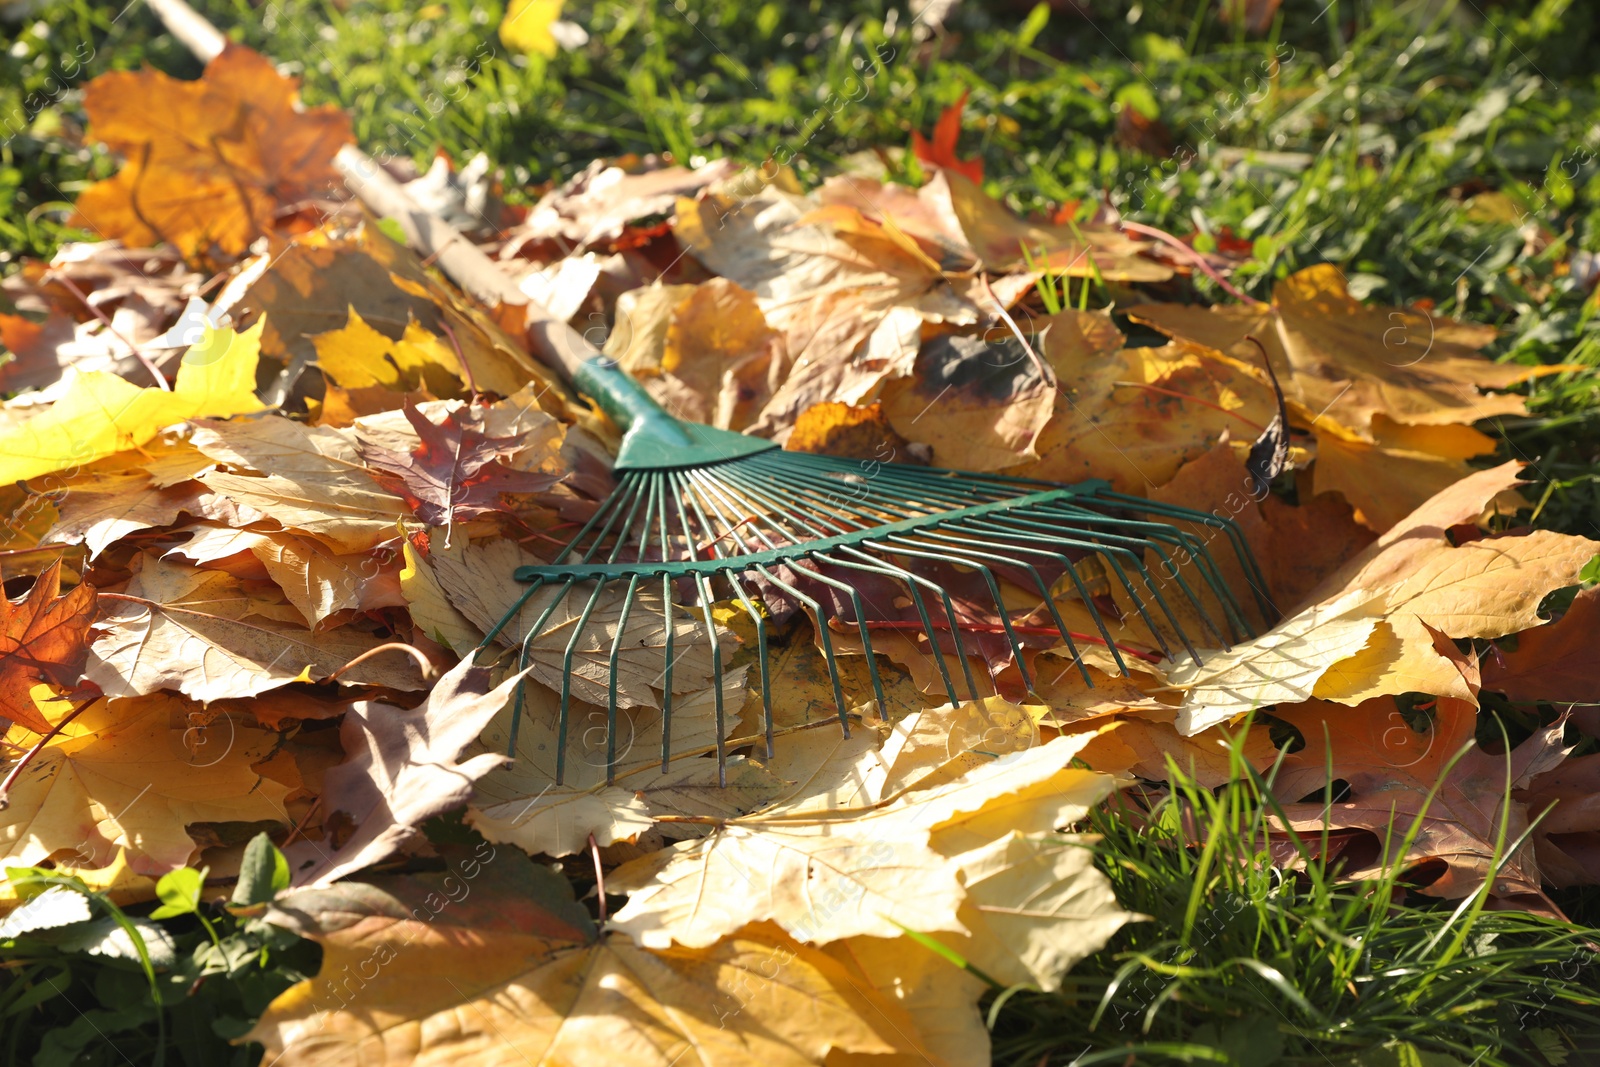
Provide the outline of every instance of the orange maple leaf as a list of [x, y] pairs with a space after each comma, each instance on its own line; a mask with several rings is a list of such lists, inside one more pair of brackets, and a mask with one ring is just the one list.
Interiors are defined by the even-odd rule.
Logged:
[[918, 160], [959, 173], [976, 183], [982, 183], [984, 171], [983, 161], [978, 158], [963, 160], [957, 157], [956, 151], [964, 108], [970, 91], [965, 91], [955, 104], [943, 110], [935, 126], [931, 141], [916, 131], [912, 132], [914, 154]]
[[77, 221], [108, 238], [117, 238], [134, 247], [165, 240], [193, 259], [216, 248], [228, 256], [242, 253], [255, 238], [268, 231], [282, 206], [312, 195], [338, 178], [330, 163], [339, 148], [353, 140], [349, 117], [336, 107], [300, 108], [297, 81], [280, 76], [268, 60], [246, 47], [230, 44], [196, 81], [179, 81], [157, 71], [113, 72], [95, 78], [85, 89], [85, 106], [93, 135], [126, 159], [117, 176], [97, 183], [79, 197]]
[[33, 686], [47, 680], [68, 689], [78, 684], [87, 654], [87, 633], [95, 613], [94, 587], [83, 582], [65, 596], [59, 596], [61, 564], [59, 558], [40, 574], [26, 597], [16, 602], [0, 597], [0, 715], [37, 733], [48, 733], [53, 727], [34, 704], [30, 692]]
[[[1508, 754], [1492, 754], [1473, 744], [1477, 712], [1468, 701], [1438, 697], [1432, 727], [1425, 733], [1411, 730], [1390, 696], [1349, 708], [1316, 701], [1275, 709], [1274, 716], [1296, 725], [1307, 742], [1305, 748], [1286, 757], [1273, 787], [1286, 801], [1340, 778], [1349, 784], [1350, 798], [1329, 804], [1314, 800], [1283, 805], [1288, 825], [1303, 835], [1319, 834], [1323, 828], [1371, 830], [1393, 852], [1343, 872], [1348, 879], [1377, 877], [1386, 862], [1430, 866], [1439, 875], [1419, 890], [1426, 895], [1457, 899], [1475, 891], [1492, 872], [1494, 894], [1535, 910], [1555, 912], [1540, 888], [1540, 873], [1531, 844], [1509, 849], [1529, 827], [1528, 804], [1515, 798], [1506, 806], [1506, 792], [1526, 789], [1531, 779], [1562, 763], [1569, 749], [1561, 743], [1564, 720], [1538, 730]], [[1397, 850], [1414, 819], [1418, 830], [1403, 856]], [[1509, 851], [1496, 867], [1497, 842]]]

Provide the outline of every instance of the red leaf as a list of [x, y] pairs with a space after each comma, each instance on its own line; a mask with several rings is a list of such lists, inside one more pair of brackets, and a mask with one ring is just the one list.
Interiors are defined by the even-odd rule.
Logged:
[[958, 172], [975, 183], [982, 183], [984, 168], [982, 159], [960, 160], [956, 154], [964, 108], [968, 98], [968, 91], [964, 91], [959, 100], [952, 106], [943, 110], [935, 126], [931, 142], [916, 131], [912, 132], [914, 154], [919, 161]]
[[520, 449], [522, 436], [490, 437], [473, 425], [477, 420], [466, 407], [450, 412], [442, 423], [435, 424], [408, 402], [403, 410], [422, 442], [409, 455], [370, 445], [362, 446], [362, 457], [374, 470], [368, 471], [379, 484], [403, 497], [421, 521], [436, 526], [506, 510], [500, 494], [540, 492], [559, 482], [560, 476], [517, 471], [498, 462]]
[[39, 575], [27, 596], [18, 602], [0, 598], [0, 715], [37, 733], [48, 733], [52, 725], [40, 714], [30, 695], [31, 687], [46, 680], [66, 689], [74, 688], [81, 676], [87, 653], [87, 633], [95, 612], [95, 589], [85, 582], [63, 597], [59, 595], [61, 563], [59, 559]]

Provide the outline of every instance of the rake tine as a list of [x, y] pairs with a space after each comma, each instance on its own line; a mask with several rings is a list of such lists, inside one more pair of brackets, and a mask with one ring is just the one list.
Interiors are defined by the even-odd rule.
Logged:
[[[730, 568], [722, 573], [739, 601], [748, 613], [756, 629], [763, 710], [763, 722], [765, 742], [765, 758], [770, 759], [774, 757], [775, 722], [772, 708], [768, 639], [765, 617], [755, 606], [743, 587], [736, 569]], [[717, 481], [701, 472], [692, 472], [699, 489], [714, 495], [707, 503], [720, 519], [731, 526], [731, 519], [716, 497], [733, 507], [735, 503]], [[777, 547], [757, 525], [755, 533], [769, 549]]]
[[816, 623], [817, 631], [823, 645], [823, 652], [834, 694], [839, 718], [845, 737], [850, 737], [847, 705], [844, 699], [826, 616], [819, 601], [812, 598], [776, 576], [764, 565], [758, 565], [754, 569], [773, 585], [787, 593], [811, 610]]
[[[1234, 640], [1241, 640], [1240, 634], [1252, 632], [1240, 613], [1237, 603], [1201, 543], [1195, 540], [1190, 544], [1191, 537], [1171, 525], [1145, 521], [1117, 519], [1087, 510], [1081, 517], [1074, 508], [1070, 513], [1092, 524], [1116, 522], [1122, 530], [1143, 531], [1146, 535], [1135, 539], [1131, 533], [1101, 534], [1108, 539], [1130, 541], [1142, 549], [1153, 550], [1171, 568], [1171, 577], [1195, 607], [1203, 624], [1225, 649], [1231, 643], [1213, 623], [1204, 605], [1165, 550], [1157, 543], [1170, 540], [1189, 553], [1216, 596]], [[1203, 561], [1194, 557], [1195, 550], [1205, 555]]]
[[[1014, 527], [1031, 530], [1048, 531], [1048, 538], [1051, 542], [1083, 551], [1091, 555], [1104, 555], [1104, 547], [1096, 542], [1063, 536], [1059, 524], [1052, 524], [1030, 516], [1034, 513], [1020, 512], [989, 519], [1009, 534], [1014, 534]], [[1107, 630], [1101, 612], [1093, 606], [1092, 597], [1070, 557], [1063, 556], [1066, 561], [1065, 574], [1071, 579], [1083, 603], [1093, 616], [1104, 640], [1124, 678], [1130, 673], [1116, 643]], [[1163, 651], [1170, 654], [1168, 647], [1148, 616], [1144, 614], [1142, 603], [1126, 578], [1113, 563], [1113, 570], [1122, 581]]]
[[[1192, 522], [1213, 527], [1224, 533], [1246, 574], [1246, 579], [1264, 619], [1271, 625], [1281, 614], [1267, 595], [1268, 586], [1234, 518], [1185, 509], [1155, 501], [1144, 501], [1106, 490], [1096, 494], [1097, 498], [1116, 504], [1129, 505], [1152, 515]], [[1216, 574], [1220, 574], [1205, 542], [1200, 542], [1199, 550]], [[1254, 630], [1246, 624], [1246, 634], [1253, 636]]]
[[[1088, 673], [1071, 633], [1061, 617], [1043, 577], [1031, 563], [1010, 561], [1015, 565], [1025, 568], [1036, 584], [1058, 630], [1071, 654], [1078, 663], [1086, 683], [1092, 688], [1093, 682]], [[1055, 555], [1044, 550], [1025, 546], [1019, 547], [996, 545], [993, 541], [973, 539], [968, 542], [982, 546], [1007, 548], [1014, 552], [1048, 556]], [[972, 529], [982, 525], [975, 520], [970, 528], [965, 521], [958, 520], [950, 524], [950, 528], [962, 534], [970, 532], [981, 533], [981, 529]], [[930, 531], [930, 536], [936, 536], [943, 540], [949, 539], [951, 535], [940, 532]], [[991, 558], [1006, 559], [1002, 556], [996, 555]]]
[[[625, 473], [622, 484], [606, 499], [609, 506], [614, 499], [617, 504], [608, 508], [609, 514], [604, 525], [584, 553], [581, 562], [590, 562], [609, 536], [618, 516], [622, 513], [624, 504], [630, 502], [629, 522], [645, 483], [646, 479], [638, 476]], [[628, 526], [624, 522], [623, 530]]]
[[606, 780], [608, 785], [615, 781], [616, 757], [616, 738], [618, 703], [617, 681], [619, 661], [622, 644], [641, 576], [636, 574], [630, 578], [610, 656], [608, 690]]
[[[858, 590], [846, 583], [815, 570], [806, 572], [810, 578], [847, 594], [854, 609], [866, 659], [870, 678], [881, 715], [887, 715], [887, 704], [877, 667], [875, 654], [871, 642], [864, 605]], [[818, 559], [825, 558], [822, 554], [807, 559]]]
[[[565, 749], [568, 733], [570, 710], [572, 665], [576, 647], [583, 634], [592, 613], [607, 582], [603, 577], [596, 580], [594, 589], [578, 620], [566, 647], [563, 658], [563, 673], [557, 735], [557, 758], [556, 785], [564, 785]], [[610, 684], [615, 685], [614, 674]]]
[[[1040, 549], [1040, 551], [1061, 561], [1064, 573], [1072, 582], [1083, 605], [1093, 618], [1103, 641], [1124, 677], [1129, 673], [1118, 646], [1105, 625], [1102, 613], [1093, 606], [1091, 594], [1083, 582], [1072, 559], [1064, 553]], [[1063, 544], [1093, 553], [1094, 546], [1086, 542], [1078, 542], [1055, 535], [1049, 537], [1036, 533], [1019, 533], [1013, 526], [1027, 530], [1032, 524], [1019, 523], [1014, 515], [982, 520], [995, 527], [994, 532], [1009, 536], [1024, 537], [1050, 544]], [[1054, 605], [1054, 599], [1047, 590], [1046, 601], [1058, 622], [1060, 617]], [[1092, 688], [1093, 682], [1080, 658], [1079, 667], [1086, 681]]]
[[[763, 486], [770, 492], [780, 491], [824, 504], [832, 509], [836, 518], [842, 513], [852, 516], [851, 521], [861, 528], [879, 525], [883, 520], [882, 515], [862, 508], [841, 497], [827, 497], [819, 488], [791, 475], [787, 480], [781, 483], [776, 478], [762, 477]], [[890, 512], [901, 518], [912, 517], [912, 512], [886, 505], [879, 505], [879, 512]], [[840, 533], [844, 528], [830, 523]]]
[[[1026, 664], [1024, 652], [1015, 634], [1008, 609], [1005, 603], [998, 583], [989, 567], [979, 561], [985, 558], [998, 558], [1009, 564], [1016, 565], [1014, 561], [1000, 557], [987, 556], [983, 553], [951, 549], [944, 552], [929, 552], [930, 557], [971, 567], [981, 574], [988, 588], [1014, 656], [1025, 687], [1031, 691], [1034, 686]], [[915, 541], [899, 535], [890, 535], [886, 540], [900, 544], [909, 544], [925, 549], [938, 547], [929, 545], [924, 541]], [[937, 528], [919, 532], [920, 537], [937, 537]]]
[[[781, 516], [815, 537], [829, 536], [828, 532], [814, 525], [804, 517], [794, 513], [784, 506], [776, 493], [786, 492], [791, 495], [798, 494], [814, 500], [818, 496], [801, 485], [791, 484], [785, 487], [768, 486], [765, 479], [749, 479], [734, 471], [728, 471], [728, 479], [757, 501], [772, 509]], [[847, 529], [834, 519], [814, 514], [812, 518], [830, 528], [833, 534], [845, 533]], [[839, 506], [834, 501], [830, 505]]]
[[[564, 584], [560, 593], [553, 597], [550, 604], [522, 638], [518, 667], [519, 673], [527, 670], [531, 661], [531, 647], [534, 640], [541, 631], [544, 624], [576, 583], [576, 579], [569, 579]], [[507, 757], [515, 757], [527, 681], [526, 677], [517, 685], [513, 706], [513, 712], [507, 747]], [[527, 600], [526, 594], [521, 600]]]
[[[930, 586], [938, 592], [941, 598], [950, 627], [957, 658], [962, 670], [970, 699], [976, 701], [980, 699], [964, 646], [959, 619], [947, 590], [937, 583], [929, 582]], [[888, 554], [911, 556], [921, 558], [937, 558], [928, 553], [907, 550], [898, 546], [890, 546], [874, 541], [861, 541], [861, 545], [871, 547]]]
[[696, 582], [701, 602], [704, 623], [711, 648], [712, 662], [712, 680], [716, 735], [715, 739], [717, 759], [719, 788], [727, 785], [726, 767], [726, 738], [721, 649], [712, 614], [713, 600], [706, 577], [697, 574]]
[[951, 704], [955, 705], [960, 703], [945, 662], [944, 654], [938, 643], [938, 638], [918, 587], [921, 583], [933, 584], [926, 579], [885, 560], [881, 560], [857, 549], [843, 546], [840, 551], [854, 557], [860, 557], [860, 561], [842, 559], [834, 560], [838, 566], [886, 575], [905, 582], [930, 644], [930, 649]]
[[766, 621], [745, 592], [734, 572], [729, 571], [727, 577], [740, 602], [745, 608], [756, 628], [758, 651], [758, 659], [763, 705], [763, 721], [765, 741], [765, 758], [771, 760], [774, 756], [774, 743], [775, 727], [771, 696], [770, 669]]
[[[670, 727], [673, 696], [672, 673], [675, 660], [673, 653], [675, 630], [672, 596], [673, 579], [669, 573], [662, 573], [662, 607], [665, 636], [664, 645], [664, 665], [661, 677], [663, 683], [661, 728], [662, 734], [662, 772], [667, 773], [670, 761]], [[667, 509], [665, 501], [665, 478], [658, 474], [653, 477], [653, 494], [655, 498], [663, 563], [671, 556]]]
[[[1109, 534], [1096, 531], [1094, 535], [1101, 546], [1102, 553], [1113, 566], [1134, 600], [1141, 615], [1159, 640], [1161, 635], [1138, 600], [1137, 595], [1121, 568], [1113, 559], [1113, 554], [1124, 557], [1130, 565], [1138, 571], [1145, 585], [1171, 624], [1181, 643], [1197, 663], [1202, 662], [1187, 633], [1151, 576], [1143, 558], [1144, 551], [1154, 546], [1148, 539]], [[1189, 598], [1207, 627], [1220, 639], [1220, 635], [1206, 614], [1204, 606], [1179, 577], [1180, 588]], [[1049, 514], [1056, 510], [1047, 506], [1039, 510]], [[1054, 512], [1065, 517], [1073, 517], [1070, 512]], [[1163, 648], [1170, 657], [1170, 648], [1162, 641]], [[1136, 551], [1126, 546], [1131, 542], [1140, 549]]]

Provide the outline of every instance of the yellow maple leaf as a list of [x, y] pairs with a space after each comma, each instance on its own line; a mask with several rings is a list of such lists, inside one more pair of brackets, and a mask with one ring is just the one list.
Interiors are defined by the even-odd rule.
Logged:
[[553, 58], [560, 48], [550, 28], [560, 15], [564, 0], [512, 0], [499, 29], [500, 39], [507, 48], [517, 52]]
[[320, 974], [285, 991], [269, 1006], [247, 1039], [262, 1042], [278, 1067], [308, 1067], [369, 1060], [376, 1056], [424, 1067], [515, 1062], [630, 1067], [798, 1067], [821, 1064], [832, 1050], [888, 1055], [914, 1048], [896, 1028], [907, 1016], [830, 956], [796, 943], [771, 926], [752, 926], [711, 947], [647, 950], [616, 934], [598, 935], [558, 874], [485, 846], [471, 855], [447, 855], [453, 873], [376, 878], [372, 884], [346, 883], [282, 897], [267, 919], [320, 942], [324, 950]]
[[319, 367], [340, 386], [346, 390], [378, 386], [401, 392], [423, 388], [436, 396], [449, 396], [458, 391], [459, 363], [445, 343], [417, 322], [409, 321], [400, 340], [392, 340], [368, 324], [351, 305], [347, 324], [341, 328], [316, 335], [312, 338]]
[[43, 413], [0, 438], [0, 483], [8, 483], [79, 467], [149, 442], [164, 428], [187, 419], [202, 416], [224, 417], [260, 411], [264, 406], [253, 392], [262, 325], [262, 320], [244, 332], [208, 329], [204, 338], [184, 355], [173, 391], [141, 387], [109, 372], [89, 372], [78, 375], [62, 398]]
[[[131, 699], [100, 700], [73, 719], [25, 767], [10, 791], [10, 805], [0, 813], [0, 858], [10, 865], [33, 865], [53, 856], [73, 866], [99, 867], [111, 864], [118, 849], [126, 849], [126, 862], [136, 872], [153, 876], [188, 863], [197, 849], [185, 826], [206, 821], [278, 821], [286, 818], [282, 803], [287, 790], [251, 768], [270, 753], [279, 736], [228, 714], [205, 722], [199, 705], [169, 691]], [[37, 742], [38, 736], [23, 732], [16, 742], [23, 751]]]

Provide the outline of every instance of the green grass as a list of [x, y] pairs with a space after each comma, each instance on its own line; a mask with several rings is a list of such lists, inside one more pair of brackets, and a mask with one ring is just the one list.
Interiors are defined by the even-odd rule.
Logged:
[[[508, 197], [525, 202], [598, 156], [651, 152], [760, 161], [779, 152], [808, 186], [876, 149], [902, 174], [910, 130], [929, 131], [941, 108], [970, 92], [962, 153], [984, 158], [989, 189], [1023, 212], [1104, 197], [1129, 217], [1208, 244], [1228, 233], [1252, 242], [1235, 284], [1261, 298], [1290, 271], [1325, 261], [1339, 265], [1360, 295], [1497, 324], [1496, 358], [1586, 367], [1530, 386], [1531, 417], [1498, 420], [1501, 455], [1533, 461], [1537, 525], [1596, 537], [1600, 522], [1600, 321], [1571, 265], [1574, 251], [1600, 251], [1600, 81], [1592, 69], [1600, 22], [1588, 0], [1346, 0], [1289, 4], [1269, 35], [1254, 39], [1216, 19], [1217, 0], [1088, 0], [1089, 18], [1024, 4], [963, 4], [942, 38], [918, 44], [888, 4], [597, 0], [566, 7], [591, 42], [548, 63], [504, 55], [495, 34], [498, 4], [209, 0], [197, 6], [221, 26], [304, 75], [307, 100], [345, 105], [365, 148], [428, 160], [438, 145], [460, 161], [481, 150], [505, 170]], [[1273, 872], [1259, 852], [1260, 793], [1244, 779], [1217, 795], [1182, 787], [1140, 824], [1103, 813], [1101, 861], [1125, 906], [1151, 916], [1076, 968], [1064, 993], [995, 995], [997, 1063], [1046, 1064], [1135, 1063], [1428, 1063], [1372, 1051], [1391, 1039], [1478, 1064], [1592, 1062], [1600, 1013], [1581, 1000], [1600, 983], [1579, 947], [1583, 931], [1469, 905], [1461, 914], [1388, 885], [1342, 886], [1314, 861], [1295, 877]], [[199, 68], [141, 6], [48, 0], [22, 24], [0, 24], [0, 270], [78, 236], [65, 227], [66, 203], [114, 164], [82, 141], [78, 90], [86, 76], [148, 63], [187, 78]], [[52, 1026], [72, 1027], [76, 1009], [120, 1011], [137, 1001], [137, 984], [82, 959], [50, 962], [64, 989], [37, 1008], [51, 1023], [14, 1039], [10, 1062], [26, 1063]], [[1115, 133], [1124, 108], [1160, 118], [1178, 153], [1159, 160], [1120, 143]], [[165, 1026], [198, 1042], [170, 1062], [224, 1062], [220, 1038], [184, 1028], [175, 1000]], [[214, 973], [203, 987], [233, 1014], [259, 996]], [[118, 1039], [152, 1051], [160, 1034], [149, 1011]], [[1600, 927], [1595, 893], [1562, 896], [1569, 914]], [[198, 922], [168, 919], [188, 953], [204, 947]], [[1221, 297], [1204, 278], [1167, 296], [1205, 301]], [[1201, 849], [1180, 830], [1182, 810], [1199, 818]]]
[[[1111, 945], [1074, 968], [1059, 994], [1017, 990], [993, 999], [997, 1064], [1227, 1063], [1241, 1065], [1401, 1064], [1402, 1047], [1454, 1058], [1443, 1063], [1498, 1065], [1559, 1063], [1563, 1051], [1579, 1064], [1600, 1053], [1600, 971], [1587, 945], [1594, 931], [1513, 913], [1486, 910], [1482, 894], [1459, 902], [1434, 900], [1409, 892], [1396, 871], [1378, 882], [1342, 882], [1318, 839], [1267, 846], [1266, 823], [1274, 809], [1258, 778], [1235, 757], [1235, 782], [1213, 793], [1174, 771], [1171, 791], [1148, 808], [1108, 807], [1092, 817], [1092, 830], [1104, 835], [1099, 861], [1124, 907], [1151, 918], [1122, 928]], [[1399, 824], [1395, 844], [1412, 830]]]

